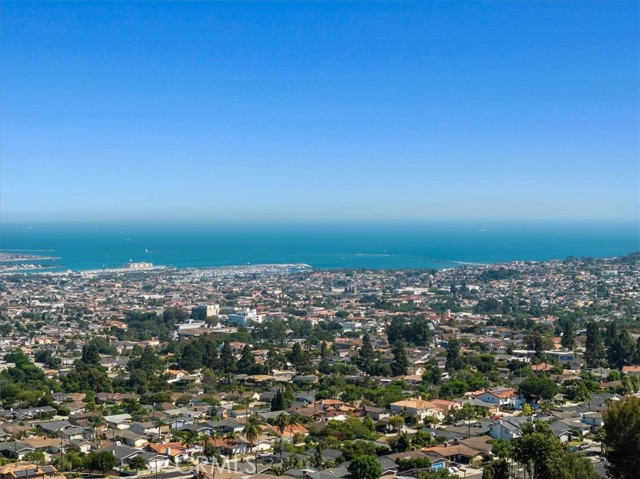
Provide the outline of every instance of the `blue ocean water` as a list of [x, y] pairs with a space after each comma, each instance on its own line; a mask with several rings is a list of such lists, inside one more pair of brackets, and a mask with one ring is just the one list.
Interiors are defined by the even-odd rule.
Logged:
[[0, 225], [0, 250], [17, 250], [59, 257], [53, 264], [63, 269], [84, 270], [118, 267], [129, 261], [148, 261], [158, 265], [182, 267], [201, 267], [269, 263], [304, 263], [316, 268], [440, 268], [454, 267], [462, 263], [492, 263], [516, 260], [537, 260], [562, 259], [570, 255], [599, 257], [620, 256], [640, 249], [640, 229], [638, 223], [588, 222], [461, 222], [261, 222], [243, 223], [221, 222], [183, 222], [10, 223]]

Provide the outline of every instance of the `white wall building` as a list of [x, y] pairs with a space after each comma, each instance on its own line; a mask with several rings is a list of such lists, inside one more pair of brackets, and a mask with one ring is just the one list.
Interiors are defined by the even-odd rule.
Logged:
[[264, 315], [259, 315], [255, 309], [246, 308], [246, 309], [230, 314], [227, 317], [228, 322], [236, 326], [246, 326], [249, 322], [256, 323], [262, 323], [264, 320]]

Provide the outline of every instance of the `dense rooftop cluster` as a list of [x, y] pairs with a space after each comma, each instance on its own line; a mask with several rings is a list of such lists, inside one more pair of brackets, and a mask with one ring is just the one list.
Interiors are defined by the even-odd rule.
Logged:
[[[41, 274], [7, 274], [0, 276], [0, 459], [0, 477], [57, 477], [69, 471], [125, 475], [150, 473], [169, 479], [176, 476], [268, 479], [272, 476], [371, 479], [383, 476], [427, 478], [466, 477], [604, 477], [606, 471], [620, 478], [640, 469], [639, 442], [626, 439], [616, 415], [628, 408], [639, 425], [640, 357], [640, 262], [637, 254], [615, 259], [568, 258], [562, 261], [513, 263], [442, 270], [315, 270], [297, 265]], [[212, 458], [228, 460], [220, 471], [211, 465]], [[608, 424], [618, 424], [615, 436], [608, 431]], [[628, 420], [628, 438], [636, 433]]]

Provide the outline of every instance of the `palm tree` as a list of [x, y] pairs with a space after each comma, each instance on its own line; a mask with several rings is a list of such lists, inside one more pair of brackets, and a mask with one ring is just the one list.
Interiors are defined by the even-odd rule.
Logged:
[[300, 424], [299, 418], [291, 414], [288, 418], [288, 424], [290, 435], [290, 441], [293, 446], [294, 443], [293, 438], [294, 434], [293, 430], [293, 426]]
[[217, 431], [213, 431], [210, 436], [210, 440], [211, 438], [213, 441], [214, 449], [216, 452], [217, 454], [217, 441], [222, 438], [222, 435]]
[[197, 441], [199, 438], [199, 436], [197, 432], [192, 430], [189, 430], [185, 435], [183, 441], [185, 446], [188, 448], [192, 447]]
[[90, 417], [89, 421], [93, 429], [93, 433], [94, 439], [96, 439], [98, 434], [98, 430], [102, 428], [104, 426], [105, 422], [104, 417], [101, 415], [98, 415]]
[[[224, 435], [224, 439], [229, 443], [232, 441], [236, 441], [238, 438], [238, 433], [234, 431], [229, 431]], [[229, 455], [230, 459], [233, 453], [232, 448], [229, 448]]]
[[161, 434], [162, 434], [162, 427], [166, 425], [166, 423], [163, 419], [159, 418], [158, 419], [154, 419], [153, 424], [154, 422], [154, 427], [158, 429], [158, 433]]
[[278, 415], [275, 420], [275, 425], [278, 430], [280, 434], [280, 443], [279, 448], [280, 458], [280, 462], [282, 462], [283, 450], [283, 441], [282, 437], [286, 428], [289, 423], [289, 415], [283, 412]]
[[198, 435], [198, 439], [202, 444], [202, 455], [205, 455], [205, 451], [207, 447], [208, 442], [210, 438], [210, 434], [203, 433]]
[[[250, 444], [252, 448], [256, 445], [255, 443], [257, 439], [262, 431], [260, 425], [260, 421], [256, 415], [247, 416], [247, 420], [243, 432], [246, 439]], [[257, 451], [254, 451], [255, 453], [256, 469], [257, 473]]]

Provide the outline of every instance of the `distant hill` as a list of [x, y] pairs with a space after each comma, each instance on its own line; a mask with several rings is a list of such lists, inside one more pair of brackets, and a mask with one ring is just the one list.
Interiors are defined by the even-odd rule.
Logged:
[[616, 262], [621, 263], [635, 263], [640, 262], [640, 251], [636, 251], [624, 256], [617, 259]]
[[512, 270], [502, 267], [498, 269], [489, 269], [482, 272], [479, 276], [480, 280], [484, 281], [488, 281], [501, 280], [512, 278], [518, 275], [517, 271]]

